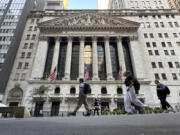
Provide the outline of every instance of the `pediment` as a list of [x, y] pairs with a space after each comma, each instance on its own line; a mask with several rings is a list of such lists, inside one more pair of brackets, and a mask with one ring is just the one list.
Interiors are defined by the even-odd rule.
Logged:
[[115, 18], [107, 17], [103, 15], [94, 14], [90, 13], [84, 13], [86, 14], [81, 14], [72, 16], [68, 16], [61, 18], [57, 18], [43, 22], [39, 23], [39, 27], [40, 29], [45, 28], [67, 28], [65, 29], [70, 28], [91, 28], [89, 27], [94, 28], [133, 28], [138, 29], [140, 24], [139, 23], [128, 20], [121, 18]]

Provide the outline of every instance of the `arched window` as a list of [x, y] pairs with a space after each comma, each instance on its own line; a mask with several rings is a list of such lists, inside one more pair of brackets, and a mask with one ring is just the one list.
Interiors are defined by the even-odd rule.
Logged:
[[56, 87], [54, 93], [56, 94], [60, 94], [60, 88], [58, 87]]
[[101, 94], [107, 94], [107, 90], [106, 87], [103, 87], [101, 90]]
[[117, 94], [123, 94], [123, 89], [120, 87], [118, 87], [117, 90]]
[[74, 87], [73, 86], [70, 90], [70, 94], [75, 94], [76, 92], [76, 88]]

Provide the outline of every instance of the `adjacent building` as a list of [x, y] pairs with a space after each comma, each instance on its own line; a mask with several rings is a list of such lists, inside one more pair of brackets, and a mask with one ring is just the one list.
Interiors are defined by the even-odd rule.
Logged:
[[98, 2], [98, 8], [99, 10], [103, 9], [107, 9], [108, 7], [109, 0], [100, 0], [96, 1]]
[[[0, 79], [0, 94], [2, 95], [4, 92], [8, 81], [17, 51], [18, 50], [22, 35], [27, 19], [27, 15], [29, 14], [31, 10], [40, 11], [46, 10], [51, 9], [49, 10], [55, 9], [57, 10], [64, 9], [64, 5], [62, 1], [60, 0], [10, 0], [1, 0], [0, 3], [0, 77], [4, 79]], [[66, 8], [67, 6], [67, 1], [66, 3]]]
[[154, 1], [150, 0], [109, 0], [108, 8], [111, 9], [167, 9], [169, 8], [168, 4], [166, 0], [152, 0]]
[[178, 0], [167, 0], [168, 3], [170, 7], [176, 9], [180, 9], [180, 1]]

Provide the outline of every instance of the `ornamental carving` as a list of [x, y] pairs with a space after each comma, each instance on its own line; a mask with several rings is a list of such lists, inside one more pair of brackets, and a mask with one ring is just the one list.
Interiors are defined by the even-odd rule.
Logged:
[[74, 16], [66, 16], [66, 18], [58, 18], [46, 21], [39, 24], [39, 27], [42, 28], [49, 28], [51, 27], [56, 28], [60, 27], [59, 28], [65, 27], [67, 28], [74, 27], [122, 27], [120, 28], [126, 27], [139, 28], [139, 23], [128, 20], [126, 20], [122, 18], [113, 18], [98, 14], [87, 13], [85, 14], [81, 14]]

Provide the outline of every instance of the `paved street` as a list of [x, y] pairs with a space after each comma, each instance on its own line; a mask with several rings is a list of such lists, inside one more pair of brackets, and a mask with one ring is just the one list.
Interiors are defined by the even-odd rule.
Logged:
[[110, 116], [103, 116], [95, 117], [97, 116], [85, 117], [62, 117], [44, 118], [40, 118], [18, 119], [0, 119], [0, 135], [180, 135], [180, 113], [172, 114], [161, 114], [139, 115], [132, 115]]

